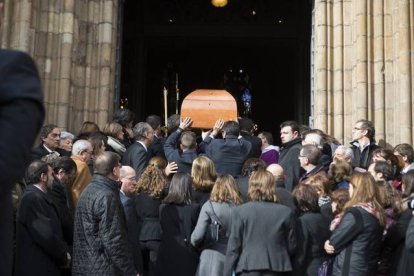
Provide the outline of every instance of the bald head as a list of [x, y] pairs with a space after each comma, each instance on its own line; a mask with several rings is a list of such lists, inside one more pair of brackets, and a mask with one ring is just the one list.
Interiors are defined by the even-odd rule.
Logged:
[[120, 178], [121, 180], [127, 177], [134, 177], [135, 175], [135, 171], [132, 167], [128, 166], [122, 166], [120, 170]]
[[128, 166], [122, 166], [120, 170], [120, 180], [122, 183], [121, 187], [121, 191], [126, 195], [131, 197], [134, 193], [136, 189], [136, 173], [134, 169], [132, 167]]
[[276, 182], [283, 182], [284, 180], [284, 171], [282, 167], [278, 164], [271, 164], [265, 169], [268, 171], [272, 173], [276, 180]]

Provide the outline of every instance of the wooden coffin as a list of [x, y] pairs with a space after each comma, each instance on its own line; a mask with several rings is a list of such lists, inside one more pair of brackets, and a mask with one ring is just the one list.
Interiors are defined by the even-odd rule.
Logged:
[[196, 90], [187, 95], [184, 99], [181, 106], [181, 118], [190, 117], [193, 122], [191, 128], [212, 129], [217, 119], [222, 119], [225, 121], [232, 120], [237, 121], [237, 104], [233, 96], [228, 92], [224, 90], [213, 90], [199, 89], [201, 90]]

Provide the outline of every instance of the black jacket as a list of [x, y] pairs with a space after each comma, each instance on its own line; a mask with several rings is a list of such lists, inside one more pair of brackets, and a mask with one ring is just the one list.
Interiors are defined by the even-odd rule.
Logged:
[[345, 213], [340, 223], [333, 233], [329, 240], [331, 244], [335, 249], [336, 254], [333, 266], [333, 275], [350, 276], [363, 276], [376, 275], [377, 267], [377, 263], [379, 256], [383, 229], [379, 223], [378, 219], [360, 207], [354, 207]]
[[251, 133], [248, 133], [241, 131], [241, 136], [246, 140], [250, 142], [252, 147], [251, 148], [248, 158], [260, 158], [261, 153], [261, 149], [262, 143], [261, 139], [256, 136], [252, 135], [249, 134]]
[[[47, 155], [50, 154], [48, 150], [43, 146], [43, 143], [36, 147], [32, 150], [31, 156], [32, 154], [32, 160], [38, 160]], [[58, 152], [60, 156], [68, 156], [67, 152], [65, 150], [58, 148], [54, 151]]]
[[51, 189], [48, 193], [48, 197], [50, 198], [54, 205], [62, 225], [62, 229], [64, 238], [67, 243], [70, 247], [73, 245], [73, 228], [74, 220], [73, 216], [69, 210], [69, 206], [68, 193], [67, 189], [61, 183], [58, 179], [54, 179], [54, 181]]
[[91, 182], [82, 193], [76, 208], [74, 230], [73, 261], [72, 271], [74, 275], [137, 275], [137, 271], [134, 265], [132, 249], [127, 236], [127, 231], [124, 211], [120, 200], [119, 191], [119, 183], [99, 174], [95, 174]]
[[357, 143], [358, 142], [351, 142], [352, 148], [354, 155], [354, 157], [352, 161], [352, 166], [353, 168], [357, 167], [362, 168], [367, 170], [369, 166], [372, 162], [372, 154], [375, 149], [380, 148], [379, 146], [373, 143], [372, 143], [368, 146], [361, 152]]
[[192, 165], [193, 161], [197, 158], [197, 154], [196, 150], [189, 149], [184, 152], [180, 151], [177, 147], [177, 144], [182, 131], [181, 129], [177, 129], [176, 131], [172, 133], [167, 139], [164, 144], [164, 150], [166, 158], [168, 162], [173, 162], [177, 163], [178, 167], [177, 172], [183, 172], [191, 174]]
[[160, 220], [162, 231], [161, 239], [157, 259], [156, 271], [158, 276], [169, 275], [191, 276], [195, 275], [199, 259], [198, 255], [191, 245], [191, 234], [195, 227], [201, 207], [197, 204], [188, 205], [178, 204], [162, 204], [160, 207]]
[[238, 274], [243, 271], [262, 270], [268, 270], [276, 272], [288, 272], [292, 270], [291, 257], [295, 253], [296, 243], [295, 218], [293, 212], [287, 207], [280, 204], [269, 202], [264, 202], [253, 201], [240, 205], [233, 209], [231, 230], [228, 244], [224, 271], [224, 275], [232, 275], [233, 268]]
[[222, 174], [229, 174], [235, 177], [239, 176], [241, 173], [242, 166], [245, 161], [248, 157], [251, 147], [251, 143], [244, 139], [245, 138], [238, 139], [238, 137], [233, 135], [227, 135], [225, 139], [214, 139], [208, 135], [200, 144], [201, 151], [206, 153], [207, 157], [209, 157], [214, 162], [217, 173]]
[[142, 176], [141, 175], [148, 163], [150, 156], [149, 154], [142, 144], [136, 141], [133, 144], [128, 147], [126, 151], [122, 157], [122, 165], [130, 166], [135, 169], [137, 177]]
[[328, 221], [324, 219], [320, 213], [313, 213], [309, 212], [300, 216], [298, 220], [297, 235], [298, 239], [297, 244], [298, 245], [294, 259], [294, 275], [297, 276], [304, 275], [311, 276], [318, 275], [318, 270], [326, 254], [324, 247], [325, 241], [329, 239], [330, 234]]
[[161, 228], [159, 220], [159, 208], [161, 204], [162, 198], [155, 199], [148, 196], [148, 194], [142, 192], [137, 195], [136, 200], [136, 208], [138, 216], [142, 224], [141, 229], [139, 235], [139, 241], [150, 241], [152, 240], [159, 241], [161, 236]]
[[388, 229], [387, 234], [384, 238], [382, 246], [381, 257], [381, 262], [379, 268], [381, 269], [382, 275], [390, 275], [390, 273], [397, 276], [414, 275], [414, 252], [409, 252], [405, 245], [406, 235], [410, 220], [413, 216], [412, 214], [412, 210], [407, 209], [400, 215], [395, 224]]
[[297, 185], [303, 170], [300, 165], [299, 159], [298, 159], [300, 151], [302, 147], [301, 138], [296, 138], [282, 145], [280, 152], [279, 161], [279, 165], [283, 167], [284, 171], [285, 179], [285, 188], [290, 191]]
[[165, 153], [164, 150], [164, 146], [165, 138], [161, 138], [154, 136], [154, 138], [152, 144], [151, 144], [148, 149], [149, 157], [150, 160], [153, 157], [158, 156], [163, 158], [166, 159]]
[[12, 266], [13, 216], [13, 208], [11, 194], [12, 186], [24, 176], [24, 172], [31, 159], [31, 149], [37, 135], [42, 125], [45, 113], [43, 103], [43, 97], [41, 83], [36, 66], [30, 56], [25, 53], [18, 51], [0, 49], [0, 128], [2, 131], [0, 137], [0, 171], [1, 178], [0, 191], [0, 254], [0, 267], [3, 275], [11, 275], [12, 271]]
[[60, 220], [52, 202], [46, 194], [33, 185], [29, 185], [26, 190], [22, 198], [17, 212], [16, 251], [15, 275], [61, 275], [60, 267], [66, 264], [68, 248], [63, 239]]
[[132, 246], [132, 250], [134, 262], [135, 267], [141, 275], [143, 272], [143, 261], [139, 242], [140, 224], [141, 226], [140, 220], [137, 214], [136, 209], [135, 197], [131, 197], [124, 194], [120, 192], [120, 196], [121, 202], [123, 206], [125, 214], [127, 227], [127, 235], [130, 242]]

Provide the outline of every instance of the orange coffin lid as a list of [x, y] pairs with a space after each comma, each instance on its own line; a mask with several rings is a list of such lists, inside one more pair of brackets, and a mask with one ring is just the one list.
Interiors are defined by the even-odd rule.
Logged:
[[190, 117], [193, 122], [191, 126], [193, 128], [212, 129], [217, 119], [220, 119], [226, 121], [230, 120], [237, 121], [237, 105], [233, 96], [228, 92], [224, 90], [215, 90], [199, 89], [201, 90], [196, 90], [187, 95], [184, 99], [181, 106], [181, 118]]

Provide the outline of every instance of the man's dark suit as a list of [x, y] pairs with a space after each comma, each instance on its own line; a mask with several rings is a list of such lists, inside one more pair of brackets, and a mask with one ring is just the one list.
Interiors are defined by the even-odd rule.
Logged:
[[1, 177], [0, 190], [0, 266], [2, 275], [11, 275], [12, 267], [12, 256], [13, 224], [11, 190], [13, 185], [23, 176], [25, 169], [30, 161], [30, 152], [36, 136], [43, 122], [44, 116], [43, 98], [39, 76], [35, 65], [32, 59], [26, 54], [21, 52], [9, 50], [0, 50], [0, 127], [1, 131], [0, 140], [0, 173]]
[[122, 158], [122, 165], [130, 166], [135, 169], [137, 177], [142, 176], [141, 175], [143, 171], [147, 165], [149, 160], [149, 155], [147, 151], [141, 143], [135, 141], [131, 146], [127, 149]]
[[140, 274], [144, 273], [143, 272], [143, 263], [141, 251], [139, 244], [139, 234], [141, 229], [140, 224], [143, 222], [140, 222], [136, 209], [135, 197], [130, 197], [120, 192], [120, 199], [124, 209], [126, 219], [127, 229], [127, 236], [131, 243], [134, 262], [135, 267]]
[[248, 158], [260, 158], [261, 153], [261, 149], [262, 143], [261, 139], [256, 136], [252, 135], [249, 134], [251, 133], [248, 133], [241, 131], [241, 136], [246, 140], [250, 142], [252, 146], [249, 154]]
[[214, 139], [208, 135], [200, 145], [200, 149], [214, 162], [217, 173], [224, 174], [229, 174], [235, 177], [239, 176], [241, 173], [242, 166], [246, 159], [247, 159], [251, 149], [251, 144], [243, 138], [239, 139], [234, 135], [226, 135], [226, 139]]
[[[32, 158], [32, 160], [38, 160], [47, 155], [51, 153], [43, 146], [43, 143], [37, 147], [33, 149], [31, 154]], [[59, 148], [58, 148], [54, 151], [58, 152], [60, 156], [68, 156], [66, 151], [63, 150]]]
[[166, 138], [160, 138], [156, 136], [155, 135], [152, 143], [149, 147], [148, 149], [149, 155], [149, 159], [156, 156], [159, 156], [165, 159], [166, 159], [163, 147], [164, 147], [165, 139]]
[[197, 154], [196, 150], [189, 149], [184, 152], [180, 152], [177, 147], [177, 143], [182, 132], [182, 129], [178, 129], [170, 135], [165, 142], [164, 147], [164, 151], [168, 162], [175, 162], [178, 166], [177, 172], [183, 172], [191, 174], [192, 165], [193, 161], [197, 158]]
[[60, 267], [66, 264], [68, 248], [63, 239], [63, 235], [60, 220], [52, 201], [43, 191], [33, 185], [29, 185], [22, 198], [17, 215], [17, 226], [16, 237], [17, 241], [16, 252], [16, 267], [15, 275], [60, 275]]

